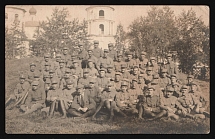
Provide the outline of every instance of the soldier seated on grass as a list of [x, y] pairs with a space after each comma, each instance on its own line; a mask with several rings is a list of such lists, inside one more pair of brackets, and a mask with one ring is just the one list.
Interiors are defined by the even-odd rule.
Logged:
[[204, 119], [206, 114], [207, 115], [208, 115], [208, 111], [207, 113], [206, 110], [209, 104], [208, 102], [209, 102], [207, 98], [203, 96], [202, 92], [197, 91], [198, 87], [197, 88], [197, 84], [196, 82], [192, 82], [191, 85], [191, 91], [188, 93], [191, 93], [191, 96], [194, 101], [195, 108], [194, 106], [193, 110], [196, 114], [196, 116], [198, 116], [200, 118]]
[[138, 111], [138, 117], [139, 119], [143, 119], [143, 115], [150, 118], [154, 117], [161, 112], [160, 107], [160, 98], [156, 95], [154, 95], [155, 88], [153, 86], [149, 85], [148, 84], [147, 91], [146, 90], [145, 95], [142, 100], [140, 99], [137, 105]]
[[[24, 98], [23, 98], [25, 94], [26, 94], [30, 87], [30, 84], [25, 80], [25, 76], [23, 75], [24, 74], [20, 75], [19, 79], [19, 83], [15, 86], [14, 93], [10, 95], [10, 96], [5, 105], [5, 107], [9, 106], [10, 102], [15, 100], [16, 102], [20, 100], [21, 98], [22, 100], [21, 99], [20, 104], [24, 104], [24, 100], [25, 102]], [[8, 109], [11, 109], [15, 106], [13, 106]]]
[[93, 115], [95, 113], [96, 107], [96, 102], [85, 92], [84, 87], [82, 84], [78, 84], [76, 88], [76, 90], [73, 103], [72, 104], [68, 111], [68, 112], [71, 116], [76, 117], [86, 118]]
[[41, 108], [45, 107], [45, 94], [43, 90], [39, 87], [39, 81], [33, 81], [31, 85], [32, 85], [32, 89], [29, 90], [25, 105], [21, 105], [20, 108], [21, 110], [25, 112], [23, 115], [29, 114], [39, 109], [43, 109]]
[[161, 112], [155, 116], [156, 117], [150, 119], [150, 120], [154, 120], [160, 118], [164, 116], [166, 116], [169, 118], [167, 119], [172, 118], [175, 120], [178, 120], [179, 118], [179, 116], [175, 114], [177, 110], [176, 105], [177, 98], [174, 95], [173, 97], [174, 88], [170, 87], [168, 87], [166, 91], [166, 92], [165, 96], [161, 96], [160, 101], [161, 105], [160, 103]]
[[112, 83], [110, 81], [106, 86], [105, 90], [101, 93], [101, 101], [94, 114], [92, 117], [92, 120], [96, 120], [95, 119], [96, 114], [100, 111], [103, 106], [105, 106], [108, 110], [110, 113], [110, 118], [113, 118], [111, 117], [113, 112], [112, 112], [113, 110], [111, 109], [113, 104], [113, 102], [115, 99], [116, 94], [116, 90], [114, 88]]

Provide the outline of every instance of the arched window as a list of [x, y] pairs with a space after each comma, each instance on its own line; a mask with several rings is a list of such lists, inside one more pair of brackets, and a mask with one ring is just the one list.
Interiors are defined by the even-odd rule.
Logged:
[[9, 14], [5, 13], [5, 19], [8, 19], [8, 15]]
[[100, 34], [104, 34], [104, 25], [102, 24], [99, 25], [100, 30]]
[[15, 21], [19, 21], [18, 20], [19, 15], [17, 14], [15, 14]]
[[104, 18], [104, 11], [102, 10], [99, 11], [99, 16], [100, 18]]

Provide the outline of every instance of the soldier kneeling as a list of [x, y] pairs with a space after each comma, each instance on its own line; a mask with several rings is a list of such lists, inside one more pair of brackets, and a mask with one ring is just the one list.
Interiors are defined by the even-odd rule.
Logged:
[[141, 101], [141, 98], [137, 104], [138, 112], [138, 117], [139, 119], [143, 119], [142, 116], [144, 115], [148, 117], [154, 117], [159, 113], [161, 112], [160, 107], [160, 100], [158, 96], [156, 95], [154, 95], [155, 88], [153, 86], [149, 85], [147, 88], [147, 90], [145, 95]]

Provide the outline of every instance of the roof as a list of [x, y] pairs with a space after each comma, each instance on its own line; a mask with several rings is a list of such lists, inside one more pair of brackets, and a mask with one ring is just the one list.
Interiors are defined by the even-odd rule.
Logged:
[[35, 21], [26, 21], [25, 23], [25, 27], [38, 27], [39, 26], [39, 22]]
[[95, 6], [91, 6], [85, 9], [87, 11], [92, 8], [97, 7], [108, 7], [112, 9], [113, 11], [116, 10], [112, 7], [105, 5], [93, 5]]
[[16, 7], [8, 6], [5, 7], [8, 8], [9, 8], [21, 10], [25, 13], [27, 11], [25, 9]]

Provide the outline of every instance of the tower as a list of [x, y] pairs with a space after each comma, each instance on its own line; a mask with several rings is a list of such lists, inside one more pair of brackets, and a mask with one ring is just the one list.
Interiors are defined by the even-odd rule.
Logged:
[[88, 39], [92, 41], [94, 40], [98, 40], [99, 42], [99, 47], [103, 49], [106, 48], [108, 48], [108, 43], [114, 43], [114, 36], [116, 32], [115, 29], [114, 12], [115, 9], [109, 6], [104, 6], [98, 5], [100, 6], [91, 6], [87, 8], [86, 9], [87, 13], [88, 31]]

